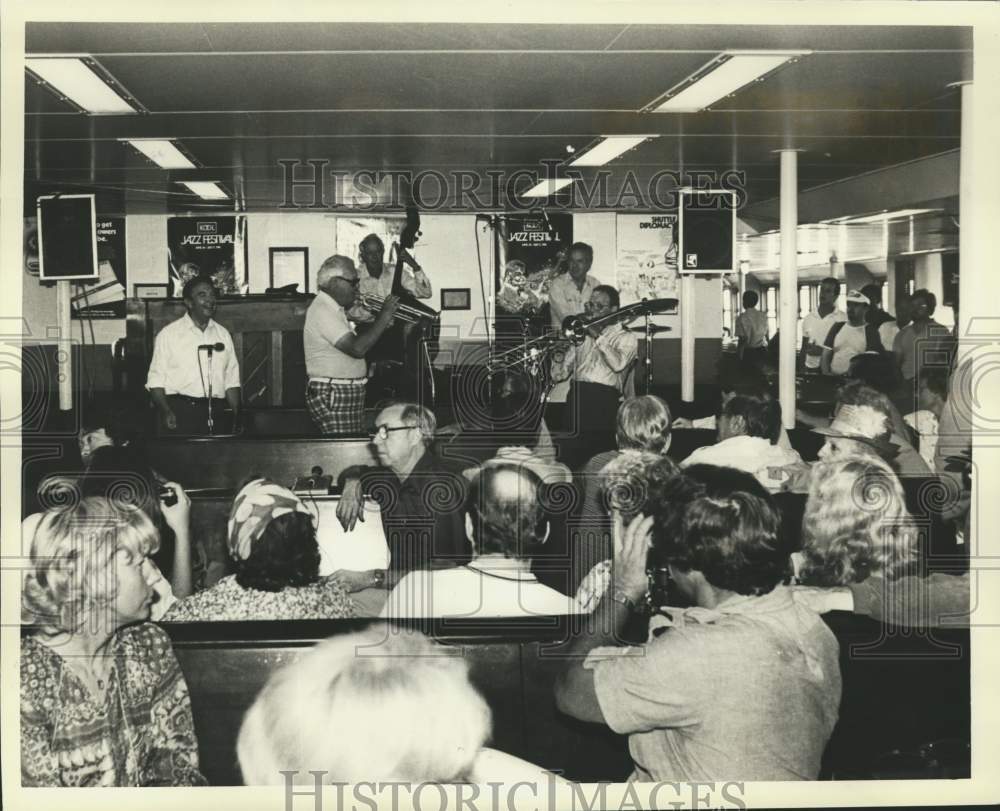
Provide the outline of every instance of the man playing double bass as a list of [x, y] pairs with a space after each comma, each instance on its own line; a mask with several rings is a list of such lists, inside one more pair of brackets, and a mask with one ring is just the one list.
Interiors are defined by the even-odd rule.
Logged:
[[[375, 401], [386, 397], [420, 399], [418, 373], [422, 359], [417, 348], [420, 342], [435, 337], [426, 333], [419, 325], [398, 322], [392, 329], [388, 330], [369, 354], [369, 391]], [[359, 244], [359, 254], [363, 267], [360, 274], [358, 290], [361, 299], [368, 296], [384, 299], [392, 294], [396, 265], [384, 263], [385, 245], [378, 236], [372, 232]], [[433, 292], [430, 280], [405, 247], [401, 244], [397, 263], [400, 267], [400, 290], [395, 291], [410, 308], [426, 312], [430, 319], [436, 318], [436, 313], [416, 300], [431, 298]], [[350, 319], [361, 325], [360, 331], [365, 332], [367, 325], [375, 321], [378, 312], [377, 308], [366, 307], [360, 299], [348, 313]]]

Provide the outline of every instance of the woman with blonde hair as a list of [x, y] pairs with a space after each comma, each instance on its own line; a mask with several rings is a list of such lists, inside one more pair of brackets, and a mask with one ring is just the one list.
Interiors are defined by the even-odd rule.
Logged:
[[[42, 514], [32, 533], [29, 570], [25, 577], [22, 601], [22, 622], [33, 627], [22, 639], [20, 700], [22, 786], [169, 786], [202, 784], [187, 687], [166, 633], [147, 621], [156, 595], [153, 584], [157, 576], [148, 556], [158, 549], [159, 537], [151, 521], [141, 510], [117, 505], [103, 498], [92, 497]], [[189, 500], [177, 487], [178, 503], [162, 508], [166, 522], [175, 528], [188, 521]]]
[[[481, 748], [491, 733], [491, 711], [469, 679], [467, 662], [419, 633], [378, 622], [361, 631], [328, 638], [273, 675], [246, 714], [237, 740], [237, 753], [245, 785], [285, 785], [284, 772], [293, 772], [292, 782], [314, 784], [313, 772], [321, 772], [323, 784], [369, 781], [419, 783], [473, 782], [483, 777], [502, 779], [509, 774], [534, 769], [519, 759]], [[485, 762], [490, 775], [481, 774]]]
[[831, 458], [814, 464], [802, 527], [802, 551], [793, 555], [797, 581], [802, 584], [816, 586], [845, 586], [860, 582], [872, 576], [894, 579], [914, 572], [918, 557], [916, 528], [905, 506], [904, 494], [899, 479], [886, 462], [872, 455]]
[[618, 450], [602, 452], [592, 457], [577, 475], [577, 491], [583, 494], [581, 517], [605, 517], [608, 511], [601, 503], [601, 471], [627, 451], [640, 451], [665, 456], [670, 447], [672, 417], [668, 404], [662, 399], [654, 395], [641, 395], [626, 399], [618, 409], [616, 424], [616, 438]]

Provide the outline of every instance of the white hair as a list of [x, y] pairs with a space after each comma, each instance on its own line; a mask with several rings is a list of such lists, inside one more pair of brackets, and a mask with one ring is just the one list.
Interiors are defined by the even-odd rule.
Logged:
[[332, 255], [324, 261], [317, 272], [317, 286], [318, 288], [324, 285], [333, 277], [341, 276], [341, 270], [355, 270], [354, 262], [348, 257], [340, 255]]
[[313, 783], [312, 771], [323, 771], [325, 783], [370, 780], [448, 783], [467, 779], [478, 752], [491, 733], [490, 708], [469, 681], [467, 664], [458, 650], [436, 645], [420, 633], [377, 622], [363, 631], [328, 638], [272, 676], [244, 718], [237, 742], [237, 753], [245, 785], [285, 784], [283, 772], [296, 771], [293, 782]]

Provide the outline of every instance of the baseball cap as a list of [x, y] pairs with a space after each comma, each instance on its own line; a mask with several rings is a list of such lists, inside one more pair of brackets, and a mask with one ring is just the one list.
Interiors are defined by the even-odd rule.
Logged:
[[852, 303], [863, 304], [867, 306], [870, 305], [870, 300], [863, 293], [856, 290], [850, 290], [844, 300], [848, 303]]

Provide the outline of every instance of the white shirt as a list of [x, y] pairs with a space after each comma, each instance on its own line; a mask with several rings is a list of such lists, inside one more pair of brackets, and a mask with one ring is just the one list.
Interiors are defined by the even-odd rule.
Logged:
[[[386, 264], [381, 275], [376, 278], [369, 273], [366, 267], [362, 266], [358, 271], [359, 279], [358, 291], [360, 295], [375, 296], [384, 299], [391, 294], [395, 268], [396, 267]], [[413, 272], [405, 266], [401, 275], [401, 286], [416, 298], [421, 299], [431, 298], [433, 291], [431, 283], [423, 270]], [[374, 320], [375, 314], [358, 304], [352, 307], [349, 313], [351, 320], [363, 322], [369, 322]]]
[[512, 567], [510, 560], [485, 557], [474, 560], [466, 566], [428, 571], [419, 570], [408, 573], [391, 592], [381, 614], [382, 618], [427, 617], [499, 617], [548, 616], [580, 613], [580, 606], [574, 599], [538, 582], [533, 573]]
[[771, 490], [780, 489], [781, 482], [789, 477], [785, 475], [771, 475], [769, 468], [779, 468], [802, 463], [801, 457], [796, 451], [771, 444], [766, 438], [741, 435], [730, 437], [716, 444], [698, 448], [679, 464], [681, 468], [696, 464], [703, 464], [730, 467], [752, 474], [766, 487]]
[[162, 328], [155, 338], [153, 355], [148, 372], [146, 389], [163, 388], [166, 395], [177, 394], [197, 398], [208, 397], [209, 383], [208, 370], [209, 366], [207, 349], [198, 350], [200, 345], [222, 343], [225, 350], [213, 352], [211, 379], [212, 397], [223, 398], [227, 389], [241, 387], [239, 366], [230, 332], [210, 318], [204, 331], [198, 328], [188, 313]]
[[552, 326], [556, 329], [560, 329], [566, 317], [582, 314], [586, 305], [598, 283], [590, 274], [585, 275], [583, 287], [579, 289], [568, 272], [555, 278], [549, 286], [548, 296]]
[[751, 349], [766, 348], [767, 344], [767, 318], [765, 314], [755, 309], [747, 309], [737, 317], [735, 328], [736, 338], [743, 337], [746, 341], [746, 346]]
[[927, 463], [933, 471], [934, 465], [934, 459], [938, 440], [939, 418], [930, 410], [922, 409], [903, 416], [905, 422], [915, 430], [919, 437], [919, 454]]
[[[811, 312], [804, 317], [802, 326], [803, 336], [819, 346], [824, 345], [830, 330], [835, 323], [847, 321], [846, 313], [836, 308], [825, 316], [820, 316], [818, 311]], [[820, 369], [821, 356], [806, 355], [805, 366], [809, 369]]]
[[336, 344], [346, 333], [354, 333], [345, 311], [335, 300], [324, 291], [319, 291], [307, 310], [303, 331], [304, 354], [308, 378], [358, 379], [366, 377], [367, 365], [363, 358], [355, 358], [337, 349]]
[[853, 326], [846, 322], [835, 337], [832, 346], [826, 346], [834, 352], [830, 361], [830, 371], [836, 375], [844, 375], [849, 370], [851, 359], [867, 350], [867, 325]]
[[620, 323], [605, 329], [596, 340], [588, 335], [583, 344], [568, 351], [561, 363], [554, 361], [552, 373], [554, 379], [561, 380], [573, 373], [578, 382], [598, 383], [622, 390], [625, 374], [637, 355], [638, 338], [635, 334], [623, 328]]

